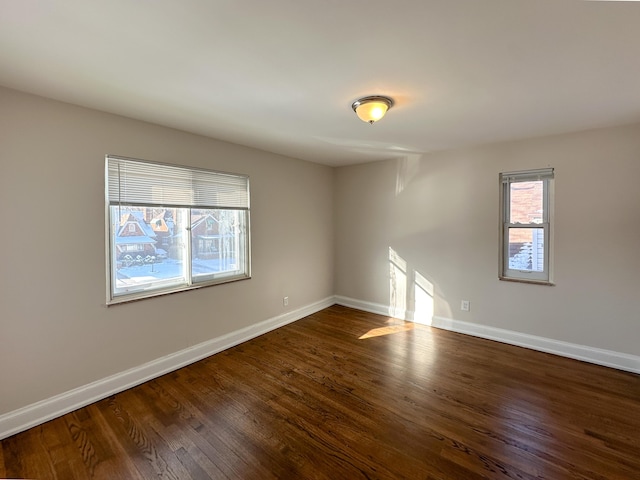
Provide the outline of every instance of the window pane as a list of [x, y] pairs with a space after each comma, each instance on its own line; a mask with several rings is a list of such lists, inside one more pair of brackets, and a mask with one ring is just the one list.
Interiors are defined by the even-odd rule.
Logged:
[[521, 270], [540, 272], [544, 271], [544, 228], [509, 228], [508, 257], [508, 269]]
[[199, 282], [211, 279], [246, 273], [245, 239], [247, 213], [243, 210], [199, 209], [191, 209], [192, 273], [194, 282]]
[[110, 206], [110, 215], [112, 238], [112, 258], [114, 290], [114, 295], [157, 289], [186, 283], [185, 260], [185, 209], [150, 207], [130, 207]]
[[527, 182], [516, 182], [510, 184], [510, 216], [509, 223], [520, 223], [524, 224], [535, 223], [543, 223], [543, 181], [529, 181]]

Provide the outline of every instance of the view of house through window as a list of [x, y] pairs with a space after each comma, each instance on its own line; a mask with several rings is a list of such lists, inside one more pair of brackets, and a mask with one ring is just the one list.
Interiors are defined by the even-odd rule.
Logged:
[[501, 183], [503, 187], [502, 197], [503, 235], [501, 249], [502, 268], [501, 277], [545, 282], [549, 282], [550, 232], [550, 187], [553, 176], [553, 169], [535, 171], [519, 172], [501, 174]]
[[[183, 173], [189, 169], [108, 156], [107, 174], [109, 230], [110, 301], [116, 302], [249, 277], [248, 206], [248, 185], [246, 177], [236, 177], [214, 172], [195, 170], [195, 177], [184, 181], [175, 177], [176, 169]], [[209, 208], [216, 205], [224, 208]]]
[[[509, 246], [509, 269], [544, 271], [544, 230], [540, 228], [524, 228], [510, 227], [508, 240]], [[542, 224], [543, 206], [543, 180], [539, 181], [515, 182], [510, 184], [510, 224]]]
[[244, 260], [244, 248], [241, 232], [245, 229], [243, 212], [228, 210], [214, 210], [143, 207], [124, 208], [112, 206], [111, 218], [120, 220], [114, 229], [115, 292], [132, 291], [175, 284], [187, 284], [189, 262], [186, 261], [188, 241], [187, 236], [190, 231], [191, 249], [191, 272], [195, 282], [237, 273]]

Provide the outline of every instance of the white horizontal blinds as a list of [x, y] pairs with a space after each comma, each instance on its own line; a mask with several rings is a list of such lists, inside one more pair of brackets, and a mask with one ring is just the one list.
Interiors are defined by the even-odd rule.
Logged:
[[188, 208], [249, 209], [249, 178], [245, 176], [150, 162], [115, 156], [107, 156], [108, 199], [110, 204], [143, 205], [152, 205]]
[[545, 168], [547, 169], [530, 170], [514, 172], [509, 172], [501, 173], [501, 179], [503, 184], [506, 183], [520, 182], [533, 181], [546, 180], [553, 179], [554, 175], [554, 168]]
[[249, 209], [249, 190], [248, 177], [207, 171], [193, 171], [192, 181], [194, 197], [194, 204], [200, 206], [214, 206], [218, 208]]

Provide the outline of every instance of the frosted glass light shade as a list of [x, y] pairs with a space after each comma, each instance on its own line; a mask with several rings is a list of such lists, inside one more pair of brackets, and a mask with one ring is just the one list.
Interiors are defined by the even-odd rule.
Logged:
[[382, 118], [393, 104], [393, 100], [391, 98], [380, 96], [363, 97], [352, 104], [352, 108], [360, 119], [365, 122], [372, 124]]

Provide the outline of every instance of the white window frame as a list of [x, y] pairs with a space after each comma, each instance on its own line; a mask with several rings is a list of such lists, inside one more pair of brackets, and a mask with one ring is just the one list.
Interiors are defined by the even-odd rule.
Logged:
[[[554, 168], [540, 169], [501, 173], [499, 177], [500, 183], [500, 246], [499, 279], [504, 280], [547, 285], [553, 285], [552, 272], [553, 259], [552, 236], [554, 173]], [[543, 252], [543, 271], [522, 270], [509, 268], [509, 233], [511, 228], [524, 229], [542, 229], [544, 241]], [[541, 223], [511, 223], [510, 215], [511, 207], [511, 185], [515, 183], [527, 182], [542, 181], [543, 189], [543, 210]]]
[[[105, 193], [107, 305], [120, 303], [224, 283], [251, 278], [250, 217], [249, 176], [116, 156], [108, 154], [105, 158]], [[162, 208], [174, 208], [186, 214], [185, 251], [185, 281], [158, 281], [147, 289], [139, 287], [130, 292], [116, 287], [117, 253], [115, 239], [119, 226], [119, 219], [111, 218], [112, 207], [122, 208], [133, 207]], [[196, 275], [191, 270], [191, 211], [196, 209], [233, 210], [242, 216], [245, 228], [240, 232], [242, 260], [234, 271], [208, 275]]]

